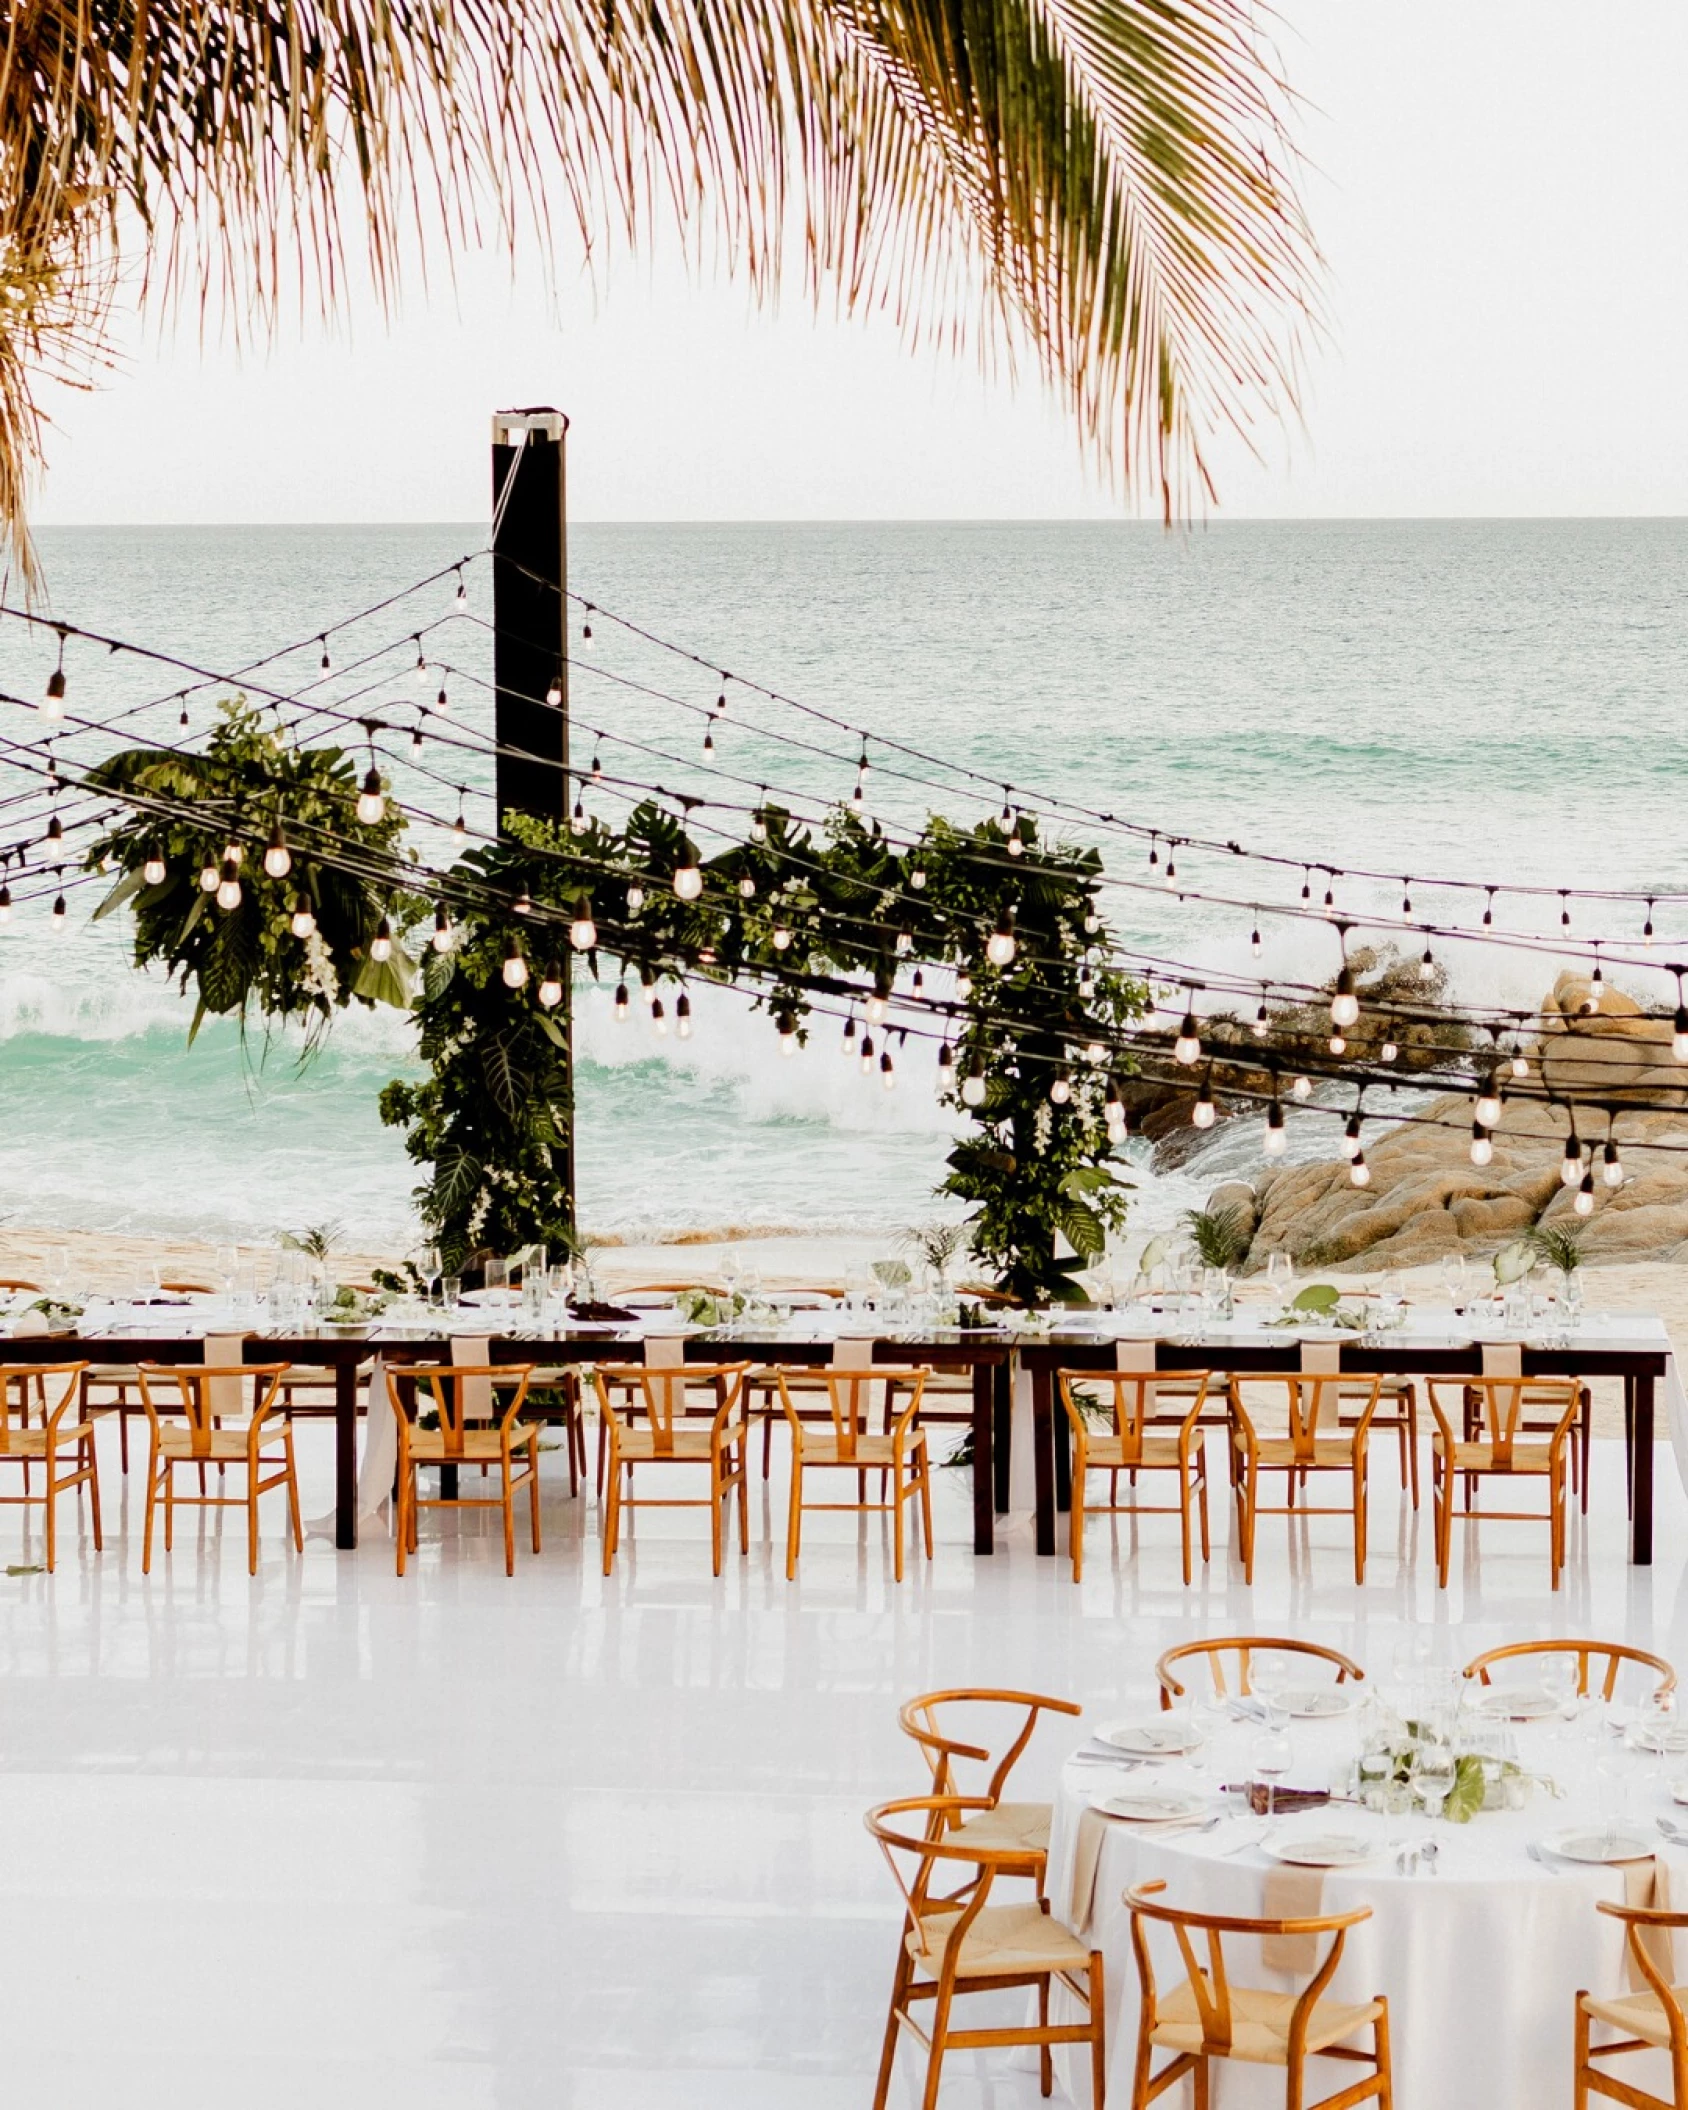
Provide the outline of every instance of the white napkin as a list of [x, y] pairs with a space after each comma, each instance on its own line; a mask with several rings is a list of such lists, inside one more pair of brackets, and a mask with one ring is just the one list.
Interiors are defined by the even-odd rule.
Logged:
[[[492, 1379], [478, 1378], [464, 1382], [462, 1412], [464, 1421], [488, 1422], [494, 1418], [495, 1409]], [[490, 1362], [490, 1336], [453, 1335], [451, 1342], [451, 1360], [454, 1365], [485, 1366]]]
[[874, 1337], [841, 1338], [834, 1341], [831, 1359], [832, 1367], [838, 1369], [860, 1369], [871, 1368], [874, 1362]]
[[10, 1333], [12, 1338], [35, 1338], [49, 1334], [49, 1325], [46, 1315], [38, 1311], [27, 1310], [17, 1315], [11, 1322]]
[[1154, 1340], [1119, 1339], [1116, 1343], [1116, 1369], [1121, 1372], [1136, 1374], [1156, 1372], [1157, 1364], [1157, 1348]]
[[1515, 1342], [1484, 1342], [1482, 1346], [1482, 1373], [1485, 1377], [1503, 1379], [1521, 1377], [1522, 1344]]
[[[247, 1380], [237, 1377], [221, 1377], [208, 1380], [205, 1387], [207, 1408], [210, 1416], [228, 1421], [236, 1421], [247, 1412], [249, 1404]], [[209, 1366], [233, 1366], [242, 1364], [245, 1335], [207, 1334], [202, 1343], [202, 1361]]]
[[1341, 1342], [1304, 1341], [1300, 1348], [1300, 1368], [1303, 1373], [1321, 1375], [1340, 1374], [1341, 1362]]
[[685, 1362], [685, 1337], [647, 1335], [643, 1341], [644, 1361], [647, 1368], [680, 1368]]

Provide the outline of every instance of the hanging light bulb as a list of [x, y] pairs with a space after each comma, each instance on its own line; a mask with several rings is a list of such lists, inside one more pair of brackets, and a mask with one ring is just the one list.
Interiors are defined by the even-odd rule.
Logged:
[[771, 939], [774, 949], [781, 951], [789, 950], [792, 940], [792, 933], [789, 927], [783, 924], [778, 924], [772, 930]]
[[880, 1057], [881, 1082], [884, 1089], [888, 1091], [895, 1089], [895, 1074], [891, 1055], [887, 1049]]
[[1357, 1112], [1348, 1119], [1340, 1145], [1342, 1156], [1351, 1160], [1356, 1157], [1360, 1149], [1361, 1119]]
[[1580, 1217], [1586, 1218], [1593, 1213], [1595, 1205], [1595, 1188], [1591, 1169], [1583, 1177], [1579, 1185], [1573, 1204], [1574, 1211]]
[[186, 729], [189, 725], [189, 714], [185, 696], [181, 702], [178, 720], [179, 729]]
[[9, 925], [12, 919], [12, 901], [9, 885], [0, 884], [0, 926]]
[[392, 935], [389, 917], [382, 915], [371, 943], [370, 954], [373, 961], [383, 963], [390, 959], [392, 952]]
[[468, 603], [468, 597], [466, 584], [460, 567], [457, 573], [457, 583], [455, 597], [455, 604], [458, 609], [466, 608]]
[[1527, 1058], [1521, 1050], [1513, 1053], [1510, 1066], [1513, 1076], [1521, 1079], [1529, 1075], [1529, 1063]]
[[703, 888], [703, 876], [700, 869], [695, 863], [689, 861], [676, 869], [673, 878], [673, 888], [677, 897], [683, 901], [694, 901], [700, 896]]
[[616, 1024], [625, 1024], [629, 1016], [630, 1008], [629, 992], [625, 982], [619, 982], [616, 988], [613, 1000], [613, 1016]]
[[987, 1088], [982, 1058], [974, 1055], [961, 1087], [962, 1101], [970, 1108], [977, 1108], [985, 1102]]
[[1486, 888], [1487, 899], [1485, 909], [1481, 920], [1483, 928], [1490, 928], [1493, 924], [1493, 912], [1496, 889]]
[[713, 739], [712, 724], [706, 724], [702, 744], [702, 752], [705, 757], [713, 756], [715, 750], [715, 744]]
[[1049, 1092], [1050, 1099], [1054, 1104], [1063, 1105], [1070, 1103], [1072, 1095], [1070, 1079], [1065, 1067], [1057, 1069], [1051, 1081]]
[[547, 1010], [555, 1009], [563, 1000], [564, 988], [558, 963], [554, 960], [549, 963], [538, 987], [537, 996], [541, 1007]]
[[1371, 1171], [1362, 1153], [1357, 1151], [1350, 1163], [1349, 1176], [1351, 1184], [1357, 1188], [1368, 1187], [1371, 1179]]
[[319, 665], [321, 671], [326, 672], [330, 670], [331, 662], [326, 636], [319, 639], [322, 647]]
[[592, 624], [590, 620], [591, 608], [589, 603], [582, 627], [581, 640], [583, 648], [588, 651], [592, 650], [594, 641]]
[[759, 844], [767, 842], [768, 828], [763, 809], [759, 808], [753, 812], [749, 826], [749, 836], [752, 841]]
[[1338, 1030], [1346, 1030], [1357, 1022], [1359, 1015], [1359, 1003], [1353, 987], [1353, 980], [1350, 968], [1345, 962], [1339, 973], [1330, 1007], [1331, 1022]]
[[1006, 907], [1001, 914], [996, 928], [987, 941], [986, 950], [987, 957], [992, 964], [1000, 969], [1009, 966], [1014, 959], [1017, 947], [1014, 932], [1014, 911]]
[[1649, 899], [1647, 905], [1647, 915], [1642, 934], [1644, 946], [1650, 949], [1653, 943], [1654, 937], [1653, 911], [1654, 905], [1653, 900]]
[[155, 852], [148, 857], [143, 867], [143, 882], [150, 887], [162, 886], [167, 875], [167, 868], [163, 858]]
[[1478, 1168], [1488, 1166], [1493, 1156], [1492, 1140], [1480, 1120], [1474, 1120], [1472, 1126], [1472, 1138], [1469, 1149], [1470, 1162]]
[[61, 664], [49, 675], [41, 714], [44, 719], [55, 722], [63, 720], [66, 689], [66, 678]]
[[216, 891], [216, 899], [219, 907], [225, 911], [232, 911], [240, 905], [242, 894], [237, 867], [232, 859], [225, 858], [220, 869]]
[[628, 886], [626, 894], [626, 904], [629, 915], [637, 915], [643, 908], [646, 896], [644, 888], [639, 883], [635, 882]]
[[1478, 1095], [1475, 1104], [1475, 1117], [1487, 1128], [1493, 1130], [1500, 1125], [1503, 1109], [1497, 1082], [1492, 1080], [1487, 1088]]
[[560, 677], [554, 676], [548, 686], [545, 699], [546, 705], [553, 709], [560, 708], [563, 699]]
[[1257, 925], [1251, 932], [1250, 949], [1253, 957], [1258, 958], [1263, 954], [1263, 943], [1259, 929]]
[[1379, 1052], [1379, 1059], [1384, 1064], [1392, 1064], [1397, 1060], [1399, 1053], [1398, 1044], [1393, 1040], [1387, 1040], [1382, 1043]]
[[524, 918], [531, 916], [533, 909], [533, 902], [525, 886], [511, 904], [513, 913]]
[[582, 800], [577, 796], [571, 815], [570, 823], [571, 833], [578, 837], [588, 832], [589, 823]]
[[853, 1055], [857, 1029], [853, 1013], [846, 1016], [842, 1032], [842, 1050], [846, 1057]]
[[442, 903], [436, 907], [435, 922], [431, 940], [432, 947], [438, 953], [443, 953], [450, 949], [453, 936], [451, 921], [446, 906]]
[[1192, 1066], [1199, 1061], [1201, 1054], [1201, 1043], [1194, 1013], [1192, 1009], [1187, 1011], [1174, 1046], [1174, 1058], [1181, 1066]]
[[909, 883], [912, 890], [919, 891], [924, 890], [927, 883], [927, 875], [923, 868], [917, 867], [909, 874]]
[[1604, 1184], [1609, 1188], [1616, 1189], [1624, 1184], [1625, 1175], [1615, 1140], [1609, 1136], [1604, 1146], [1602, 1176]]
[[1305, 1101], [1311, 1097], [1312, 1087], [1310, 1080], [1303, 1074], [1296, 1077], [1293, 1081], [1291, 1088], [1293, 1096], [1298, 1100]]
[[1077, 984], [1077, 993], [1081, 1001], [1088, 1001], [1094, 997], [1096, 987], [1095, 978], [1087, 964], [1081, 971]]
[[650, 1005], [650, 1019], [655, 1034], [659, 1037], [667, 1037], [667, 1023], [665, 1010], [661, 999], [653, 995]]
[[1333, 1032], [1329, 1039], [1328, 1045], [1330, 1054], [1335, 1057], [1340, 1057], [1346, 1053], [1348, 1044], [1346, 1039], [1341, 1032]]
[[62, 937], [67, 928], [67, 907], [65, 895], [61, 892], [56, 896], [51, 912], [51, 929], [55, 937]]
[[748, 874], [738, 881], [738, 892], [741, 898], [747, 900], [754, 899], [756, 892], [756, 883]]
[[1688, 1006], [1679, 1003], [1675, 1013], [1673, 1025], [1672, 1056], [1678, 1062], [1688, 1062]]
[[860, 1047], [860, 1064], [863, 1074], [870, 1074], [873, 1067], [875, 1052], [875, 1044], [870, 1034], [863, 1032]]
[[690, 1039], [692, 1032], [692, 1007], [688, 996], [683, 990], [678, 997], [675, 1005], [676, 1033], [679, 1039]]
[[902, 957], [906, 957], [913, 952], [914, 940], [912, 931], [906, 927], [899, 930], [895, 943], [895, 952]]
[[1164, 884], [1169, 890], [1176, 887], [1176, 873], [1174, 851], [1174, 846], [1169, 845], [1169, 851], [1164, 876]]
[[1574, 1128], [1566, 1139], [1560, 1170], [1561, 1184], [1567, 1187], [1578, 1185], [1582, 1172], [1581, 1147]]
[[278, 880], [285, 878], [291, 870], [292, 858], [286, 843], [280, 818], [275, 821], [263, 860], [264, 870], [270, 878]]
[[1202, 1130], [1210, 1129], [1216, 1121], [1216, 1107], [1212, 1093], [1211, 1077], [1204, 1081], [1192, 1110], [1192, 1122], [1195, 1127]]
[[1253, 1022], [1253, 1032], [1258, 1039], [1268, 1037], [1270, 1030], [1270, 1020], [1267, 1005], [1263, 997]]
[[955, 992], [958, 1001], [965, 1003], [970, 999], [973, 989], [972, 977], [964, 970], [957, 973], [955, 980]]
[[301, 940], [308, 939], [316, 931], [316, 920], [308, 897], [302, 895], [297, 899], [290, 923], [292, 935]]
[[940, 1045], [937, 1061], [937, 1091], [940, 1098], [944, 1096], [954, 1084], [954, 1056], [947, 1041]]
[[62, 824], [58, 815], [55, 813], [50, 816], [46, 837], [49, 843], [62, 843], [63, 835]]
[[1410, 919], [1412, 914], [1412, 905], [1410, 895], [1410, 889], [1411, 881], [1410, 876], [1403, 879], [1403, 896], [1401, 912], [1403, 917]]
[[1427, 945], [1419, 964], [1419, 980], [1427, 984], [1435, 979], [1436, 967], [1431, 948]]
[[461, 806], [452, 828], [454, 847], [460, 849], [465, 845], [467, 837], [467, 825], [465, 815]]
[[1023, 853], [1023, 841], [1019, 833], [1017, 821], [1008, 837], [1005, 846], [1010, 857], [1019, 858]]
[[219, 883], [219, 869], [217, 863], [208, 859], [200, 870], [199, 883], [201, 891], [207, 893], [215, 893]]
[[1084, 1057], [1087, 1063], [1094, 1067], [1099, 1067], [1106, 1059], [1106, 1047], [1101, 1041], [1091, 1041], [1085, 1046]]
[[1605, 985], [1601, 963], [1597, 953], [1589, 985], [1589, 996], [1592, 1009], [1597, 1011], [1600, 1007], [1605, 991]]
[[864, 1006], [865, 1015], [869, 1024], [876, 1024], [883, 1021], [887, 1010], [887, 995], [883, 988], [877, 985], [874, 991], [866, 1000]]
[[592, 950], [597, 945], [597, 933], [588, 898], [584, 895], [579, 898], [570, 928], [570, 942], [575, 951], [584, 952]]
[[505, 986], [513, 990], [522, 988], [527, 982], [529, 973], [527, 961], [518, 940], [512, 934], [502, 966], [502, 979]]
[[1269, 1157], [1278, 1157], [1283, 1155], [1287, 1145], [1287, 1138], [1284, 1111], [1278, 1099], [1274, 1097], [1267, 1111], [1263, 1141], [1263, 1153]]
[[420, 635], [418, 633], [414, 639], [417, 650], [416, 672], [425, 673], [427, 669], [427, 663]]
[[781, 1014], [778, 1024], [780, 1054], [788, 1059], [796, 1054], [798, 1045], [796, 1018], [792, 1012], [788, 1011]]
[[380, 776], [373, 764], [365, 774], [356, 804], [356, 818], [364, 826], [378, 825], [384, 817], [385, 805]]

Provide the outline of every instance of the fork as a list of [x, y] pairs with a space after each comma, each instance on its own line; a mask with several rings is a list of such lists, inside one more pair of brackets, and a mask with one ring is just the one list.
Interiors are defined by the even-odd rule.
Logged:
[[1543, 1868], [1544, 1872], [1552, 1876], [1559, 1876], [1565, 1872], [1554, 1860], [1552, 1860], [1537, 1841], [1529, 1841], [1526, 1847], [1527, 1855]]

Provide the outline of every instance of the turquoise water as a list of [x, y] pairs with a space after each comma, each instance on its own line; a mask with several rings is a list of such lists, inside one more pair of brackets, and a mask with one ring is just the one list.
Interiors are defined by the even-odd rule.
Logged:
[[[1004, 779], [1184, 833], [1412, 876], [1416, 912], [1441, 921], [1461, 905], [1422, 884], [1425, 871], [1495, 882], [1688, 888], [1681, 731], [1688, 648], [1688, 525], [1674, 522], [1251, 524], [1170, 539], [1139, 525], [576, 526], [570, 543], [573, 584], [596, 601], [791, 695]], [[95, 895], [79, 890], [73, 931], [55, 944], [40, 900], [0, 940], [0, 1180], [9, 1221], [261, 1238], [280, 1226], [336, 1218], [356, 1237], [404, 1240], [411, 1228], [409, 1163], [374, 1115], [375, 1092], [408, 1063], [402, 1019], [351, 1017], [312, 1066], [214, 1025], [188, 1050], [183, 1000], [128, 966], [120, 924], [85, 925]], [[927, 1211], [948, 1128], [911, 1051], [903, 1088], [889, 1096], [838, 1057], [829, 1034], [795, 1063], [777, 1059], [768, 1025], [720, 998], [685, 1047], [613, 1024], [590, 995], [581, 1012], [581, 1193], [588, 1223], [618, 1232], [727, 1224], [896, 1226]], [[55, 530], [42, 536], [55, 614], [219, 668], [236, 667], [477, 547], [481, 530], [449, 527]], [[716, 682], [599, 621], [573, 686], [578, 760], [600, 740], [605, 770], [738, 804], [756, 795], [703, 772], [700, 719], [611, 677], [707, 706]], [[1110, 909], [1126, 941], [1160, 957], [1245, 970], [1253, 901], [1294, 900], [1302, 878], [1181, 852], [1185, 882], [1239, 891], [1244, 905], [1220, 911], [1148, 890], [1119, 892]], [[717, 767], [822, 799], [849, 795], [856, 744], [730, 687]], [[449, 583], [335, 641], [332, 696], [397, 717], [438, 678], [417, 676], [408, 632], [452, 610]], [[106, 721], [153, 700], [120, 734], [175, 736], [177, 675], [71, 645], [71, 708]], [[1525, 1006], [1552, 981], [1552, 948], [1542, 952], [1446, 948], [1462, 989]], [[1001, 789], [901, 783], [877, 753], [869, 796], [887, 820], [996, 810]], [[487, 724], [485, 631], [468, 619], [431, 634], [461, 723]], [[1268, 972], [1323, 977], [1334, 965], [1334, 935], [1265, 921]], [[449, 786], [407, 781], [405, 791], [445, 815], [466, 784], [472, 822], [488, 820], [485, 777], [429, 747]], [[52, 656], [10, 626], [0, 627], [0, 683], [38, 697]], [[1338, 886], [1345, 913], [1397, 911], [1401, 887]], [[315, 639], [269, 676], [288, 689], [319, 679]], [[1144, 881], [1144, 847], [1101, 836], [1111, 872]], [[1554, 933], [1556, 904], [1507, 904], [1501, 923]], [[1181, 1205], [1200, 1177], [1145, 1186], [1147, 1216]], [[1630, 917], [1579, 912], [1578, 932], [1634, 941]], [[1617, 977], [1656, 1000], [1667, 982], [1637, 965]], [[120, 735], [65, 739], [65, 754], [92, 757]], [[486, 613], [485, 567], [470, 571], [472, 613]], [[794, 752], [775, 731], [819, 742], [830, 755]], [[396, 649], [354, 674], [350, 662], [390, 641]], [[7, 738], [37, 727], [3, 705]], [[740, 823], [704, 809], [698, 833]], [[205, 727], [210, 690], [192, 698], [194, 726]]]

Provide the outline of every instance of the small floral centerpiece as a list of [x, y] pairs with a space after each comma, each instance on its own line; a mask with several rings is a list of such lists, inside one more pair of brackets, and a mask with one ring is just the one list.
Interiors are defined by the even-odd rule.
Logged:
[[678, 1293], [675, 1299], [676, 1312], [683, 1322], [706, 1329], [714, 1329], [732, 1324], [749, 1310], [749, 1299], [737, 1292], [721, 1294], [698, 1286]]
[[1457, 1712], [1451, 1719], [1403, 1718], [1379, 1704], [1370, 1712], [1357, 1765], [1358, 1798], [1371, 1807], [1417, 1808], [1462, 1824], [1484, 1811], [1522, 1809], [1536, 1780], [1502, 1751], [1471, 1749], [1472, 1735], [1462, 1731]]

